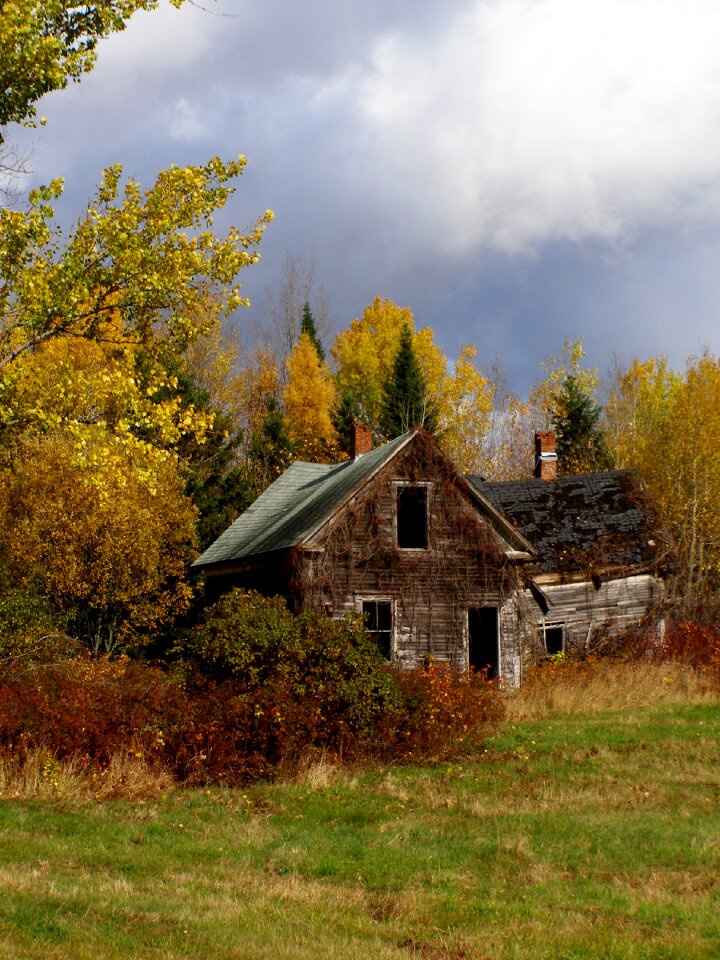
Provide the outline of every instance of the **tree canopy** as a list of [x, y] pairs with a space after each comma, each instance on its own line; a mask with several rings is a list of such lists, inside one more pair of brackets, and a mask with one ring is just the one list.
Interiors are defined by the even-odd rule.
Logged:
[[327, 365], [320, 357], [308, 331], [303, 331], [297, 344], [288, 357], [286, 362], [288, 378], [283, 397], [290, 435], [300, 457], [307, 460], [335, 459], [337, 452], [337, 437], [332, 417], [337, 395], [332, 376]]
[[[36, 115], [36, 103], [46, 93], [63, 88], [71, 81], [77, 81], [94, 66], [98, 41], [124, 28], [132, 15], [139, 10], [150, 10], [157, 6], [159, 0], [94, 0], [85, 4], [72, 0], [5, 0], [0, 6], [0, 142], [2, 142], [2, 129], [11, 123], [29, 123]], [[183, 0], [169, 0], [175, 6], [180, 6]]]
[[605, 439], [599, 425], [601, 413], [601, 409], [587, 389], [583, 388], [579, 380], [574, 374], [569, 374], [562, 383], [556, 397], [553, 424], [557, 437], [558, 470], [562, 474], [576, 474], [608, 469], [613, 464]]
[[434, 405], [430, 397], [424, 375], [414, 351], [410, 326], [406, 322], [402, 329], [398, 348], [390, 374], [384, 385], [380, 422], [383, 431], [388, 438], [399, 436], [415, 426], [421, 426], [433, 432], [437, 430], [437, 419]]
[[[144, 193], [134, 180], [128, 180], [121, 192], [121, 168], [117, 165], [106, 170], [97, 194], [74, 230], [66, 237], [53, 224], [52, 200], [61, 194], [60, 181], [32, 192], [27, 210], [0, 210], [0, 430], [24, 429], [30, 420], [42, 420], [46, 413], [43, 403], [23, 404], [23, 358], [59, 338], [102, 342], [106, 357], [119, 362], [142, 349], [145, 360], [143, 394], [150, 398], [164, 386], [164, 372], [154, 363], [159, 349], [183, 349], [211, 326], [214, 319], [244, 303], [237, 278], [239, 271], [257, 260], [256, 246], [272, 214], [266, 212], [245, 234], [233, 226], [223, 239], [210, 230], [213, 214], [224, 206], [233, 191], [229, 181], [243, 172], [245, 158], [226, 163], [216, 158], [204, 166], [171, 169], [160, 173], [155, 184]], [[121, 379], [117, 363], [113, 372], [118, 390], [136, 391], [139, 385], [129, 362]], [[132, 416], [122, 424], [131, 428]]]

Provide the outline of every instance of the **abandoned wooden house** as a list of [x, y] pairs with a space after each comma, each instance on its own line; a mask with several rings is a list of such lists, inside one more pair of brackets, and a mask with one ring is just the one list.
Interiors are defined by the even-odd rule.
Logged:
[[[356, 424], [352, 459], [336, 465], [295, 462], [195, 561], [194, 570], [204, 572], [210, 598], [234, 585], [285, 596], [293, 609], [317, 609], [332, 617], [361, 613], [384, 655], [402, 666], [411, 666], [430, 656], [462, 668], [485, 668], [508, 684], [520, 683], [523, 660], [539, 651], [554, 653], [573, 643], [585, 643], [600, 632], [625, 630], [646, 618], [662, 596], [661, 552], [652, 532], [652, 516], [632, 475], [622, 472], [498, 485], [460, 476], [435, 439], [419, 428], [373, 450], [369, 431]], [[537, 462], [553, 463], [552, 455], [541, 449]]]
[[559, 653], [571, 648], [602, 650], [637, 627], [663, 632], [662, 607], [665, 580], [672, 563], [671, 552], [639, 477], [630, 469], [557, 477], [556, 437], [552, 432], [535, 434], [535, 479], [489, 483], [478, 477], [467, 478], [533, 545], [533, 557], [523, 564], [514, 601], [523, 639], [524, 658]]

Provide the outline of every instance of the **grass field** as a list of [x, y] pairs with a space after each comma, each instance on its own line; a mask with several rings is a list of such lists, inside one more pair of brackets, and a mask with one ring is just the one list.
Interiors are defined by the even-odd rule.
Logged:
[[315, 762], [291, 783], [257, 785], [245, 790], [171, 791], [151, 798], [100, 802], [64, 791], [60, 778], [37, 798], [5, 799], [0, 806], [0, 958], [174, 958], [423, 958], [429, 960], [524, 958], [720, 958], [720, 705], [705, 696], [689, 703], [660, 702], [596, 713], [588, 696], [567, 716], [558, 702], [541, 719], [514, 719], [534, 713], [528, 703], [514, 702], [509, 718], [481, 756], [435, 767], [398, 767], [354, 772]]

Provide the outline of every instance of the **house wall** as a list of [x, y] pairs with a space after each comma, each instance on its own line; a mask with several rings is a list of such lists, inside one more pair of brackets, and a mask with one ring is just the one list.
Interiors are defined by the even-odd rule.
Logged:
[[565, 650], [575, 649], [586, 650], [597, 649], [637, 627], [659, 610], [664, 594], [664, 582], [653, 575], [638, 575], [606, 581], [596, 585], [589, 581], [541, 586], [542, 592], [548, 603], [548, 611], [544, 613], [528, 589], [516, 594], [514, 606], [517, 616], [517, 626], [526, 659], [544, 655], [543, 628], [563, 625]]
[[[451, 476], [449, 465], [429, 444], [415, 441], [383, 468], [370, 484], [344, 507], [311, 546], [311, 550], [298, 554], [296, 574], [304, 605], [338, 616], [361, 611], [363, 600], [391, 600], [394, 614], [393, 659], [402, 666], [413, 666], [429, 656], [465, 669], [468, 663], [468, 610], [472, 607], [499, 607], [502, 635], [503, 605], [517, 586], [513, 569], [505, 559], [504, 544]], [[428, 484], [428, 542], [426, 549], [400, 549], [396, 543], [397, 485], [404, 483]], [[516, 630], [500, 638], [500, 673], [510, 683], [518, 682], [519, 662]]]

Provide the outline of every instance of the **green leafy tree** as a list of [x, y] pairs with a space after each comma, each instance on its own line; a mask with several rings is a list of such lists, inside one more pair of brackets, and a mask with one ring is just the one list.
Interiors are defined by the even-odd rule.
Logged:
[[608, 469], [612, 466], [612, 460], [599, 424], [602, 409], [595, 402], [591, 394], [581, 383], [575, 375], [571, 374], [563, 381], [557, 394], [553, 425], [557, 434], [558, 470], [563, 474], [576, 474]]
[[200, 386], [195, 375], [181, 367], [172, 375], [173, 396], [179, 399], [183, 410], [198, 411], [207, 415], [209, 424], [200, 441], [193, 433], [183, 434], [172, 450], [178, 458], [180, 474], [185, 478], [187, 494], [193, 502], [198, 512], [197, 527], [198, 545], [202, 551], [219, 536], [254, 499], [253, 484], [246, 464], [239, 459], [239, 452], [243, 442], [243, 433], [225, 411], [213, 407], [209, 391]]
[[402, 329], [399, 346], [390, 375], [384, 386], [381, 416], [381, 426], [385, 434], [390, 437], [398, 436], [415, 426], [421, 426], [433, 433], [438, 428], [435, 409], [428, 392], [424, 376], [413, 347], [411, 327], [406, 323]]
[[[349, 457], [352, 452], [352, 434], [354, 422], [358, 420], [365, 423], [361, 405], [356, 399], [351, 392], [346, 389], [341, 389], [338, 395], [338, 401], [333, 411], [333, 423], [338, 439], [338, 448]], [[373, 425], [368, 425], [371, 430]]]

